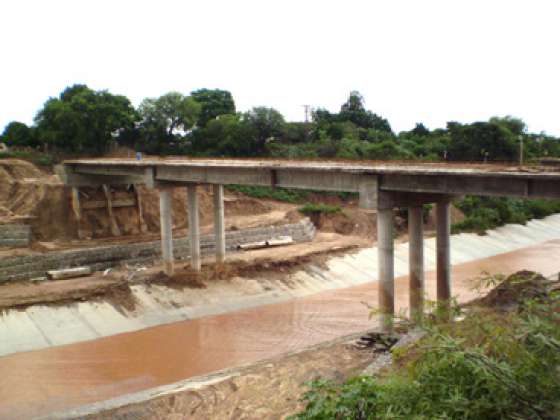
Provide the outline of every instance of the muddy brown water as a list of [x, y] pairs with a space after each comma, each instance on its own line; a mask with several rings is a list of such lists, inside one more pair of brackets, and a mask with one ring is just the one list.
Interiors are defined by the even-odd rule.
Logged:
[[[375, 322], [368, 319], [368, 310], [362, 302], [366, 301], [373, 304], [377, 301], [376, 284], [368, 284], [326, 292], [288, 302], [263, 306], [216, 316], [164, 325], [96, 340], [0, 357], [0, 418], [30, 418], [125, 394], [264, 359], [349, 334], [361, 332], [376, 326]], [[497, 256], [459, 265], [453, 267], [453, 293], [461, 301], [469, 300], [477, 294], [471, 290], [472, 279], [484, 271], [508, 274], [525, 268], [549, 274], [560, 271], [560, 239]], [[407, 277], [396, 278], [397, 310], [405, 308], [408, 300]], [[435, 284], [434, 272], [428, 272], [426, 280], [427, 295], [431, 300], [434, 296]]]

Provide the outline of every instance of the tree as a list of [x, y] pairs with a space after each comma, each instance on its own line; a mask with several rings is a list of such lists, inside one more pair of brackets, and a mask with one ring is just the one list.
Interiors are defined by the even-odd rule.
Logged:
[[200, 113], [196, 125], [199, 127], [205, 127], [209, 121], [221, 115], [232, 114], [236, 113], [234, 100], [230, 92], [225, 90], [215, 89], [201, 89], [191, 92], [192, 97], [201, 105]]
[[138, 112], [141, 119], [139, 128], [143, 149], [149, 152], [156, 153], [171, 152], [176, 143], [182, 140], [187, 133], [194, 125], [198, 118], [201, 107], [192, 97], [185, 96], [177, 92], [170, 92], [157, 98], [147, 98], [143, 100], [139, 107]]
[[34, 129], [32, 127], [28, 127], [26, 124], [16, 121], [11, 121], [5, 128], [1, 136], [0, 137], [0, 141], [4, 142], [10, 146], [31, 147], [35, 147], [39, 145]]
[[518, 155], [517, 136], [504, 126], [493, 122], [477, 122], [470, 124], [463, 124], [451, 122], [447, 125], [451, 141], [449, 147], [449, 158], [453, 160], [473, 160], [471, 161], [483, 160], [486, 156], [491, 160], [512, 160], [516, 159]]
[[101, 154], [105, 151], [108, 144], [112, 139], [117, 138], [121, 131], [133, 126], [137, 116], [129, 100], [125, 96], [115, 95], [103, 90], [95, 91], [84, 85], [74, 85], [65, 89], [58, 98], [50, 98], [36, 116], [37, 134], [39, 140], [48, 143], [61, 150], [73, 152], [81, 152]]
[[389, 122], [380, 116], [365, 109], [364, 104], [364, 100], [361, 94], [356, 91], [352, 91], [349, 96], [348, 100], [342, 105], [338, 117], [339, 121], [352, 121], [356, 126], [367, 129], [370, 128], [391, 133], [392, 131]]
[[247, 123], [254, 131], [254, 155], [259, 155], [264, 152], [267, 140], [281, 135], [285, 124], [283, 116], [276, 110], [272, 108], [262, 107], [256, 107], [243, 114], [243, 121]]
[[417, 136], [426, 136], [430, 134], [430, 131], [425, 127], [423, 123], [416, 123], [415, 127], [412, 131], [411, 129], [411, 133]]

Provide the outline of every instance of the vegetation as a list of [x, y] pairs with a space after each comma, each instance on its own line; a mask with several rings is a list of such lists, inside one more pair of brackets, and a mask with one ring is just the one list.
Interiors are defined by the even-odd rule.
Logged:
[[471, 231], [482, 233], [487, 230], [509, 223], [519, 223], [524, 224], [529, 220], [535, 218], [542, 218], [548, 215], [560, 212], [560, 200], [554, 200], [505, 198], [466, 196], [465, 198], [454, 203], [465, 215], [465, 220], [454, 224], [451, 229], [455, 232], [462, 231]]
[[[131, 129], [136, 119], [136, 113], [129, 100], [123, 96], [110, 94], [106, 91], [94, 91], [83, 85], [74, 85], [64, 90], [59, 97], [49, 99], [35, 117], [35, 123], [33, 144], [24, 144], [30, 146], [38, 143], [60, 150], [82, 153], [100, 154], [104, 152], [111, 141], [123, 130]], [[12, 139], [8, 138], [9, 145]]]
[[244, 113], [236, 112], [235, 102], [230, 92], [218, 89], [198, 89], [187, 95], [173, 91], [156, 98], [145, 98], [135, 110], [126, 97], [103, 91], [95, 91], [84, 85], [75, 85], [65, 89], [57, 98], [50, 98], [36, 116], [34, 125], [30, 127], [15, 120], [6, 126], [0, 139], [10, 146], [42, 148], [74, 153], [102, 154], [113, 141], [151, 154], [184, 154], [194, 156], [370, 159], [388, 159], [498, 161], [513, 161], [519, 158], [519, 141], [524, 141], [525, 161], [542, 156], [560, 157], [560, 140], [544, 134], [528, 133], [524, 121], [512, 117], [494, 118], [469, 124], [449, 122], [445, 128], [430, 130], [419, 122], [412, 130], [394, 133], [387, 119], [365, 108], [364, 98], [354, 90], [336, 113], [319, 107], [313, 111], [311, 123], [287, 122], [277, 110], [267, 107], [256, 107]]
[[52, 155], [31, 149], [25, 150], [12, 150], [5, 152], [0, 152], [0, 159], [5, 159], [9, 158], [26, 160], [31, 162], [39, 166], [50, 167], [58, 162], [56, 158]]
[[269, 199], [291, 203], [300, 203], [304, 201], [308, 198], [310, 193], [305, 190], [297, 190], [281, 188], [262, 187], [256, 186], [235, 185], [231, 185], [226, 188], [231, 191], [240, 192], [254, 198], [265, 199]]
[[[542, 419], [558, 418], [560, 411], [560, 294], [557, 290], [552, 292], [543, 290], [544, 278], [530, 273], [521, 273], [507, 279], [503, 288], [493, 296], [509, 296], [502, 308], [498, 299], [491, 299], [483, 306], [476, 307], [460, 322], [425, 325], [427, 335], [417, 344], [393, 352], [394, 366], [380, 378], [356, 377], [342, 384], [322, 380], [312, 381], [310, 390], [303, 397], [308, 406], [294, 419]], [[518, 302], [512, 310], [503, 310], [512, 301]]]
[[299, 212], [306, 215], [330, 214], [333, 214], [341, 212], [341, 206], [335, 206], [322, 203], [307, 203], [298, 209]]

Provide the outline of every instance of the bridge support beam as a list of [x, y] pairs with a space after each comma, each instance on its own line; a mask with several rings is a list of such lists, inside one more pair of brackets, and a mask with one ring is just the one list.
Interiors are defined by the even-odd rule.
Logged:
[[424, 301], [424, 263], [423, 240], [423, 233], [422, 206], [413, 206], [408, 208], [409, 251], [409, 299], [410, 315], [411, 319], [415, 319], [419, 320], [423, 315]]
[[451, 282], [450, 259], [450, 201], [446, 199], [436, 203], [436, 271], [437, 293], [437, 300], [439, 304], [448, 303], [451, 297]]
[[223, 185], [217, 184], [213, 184], [214, 223], [216, 254], [216, 261], [219, 265], [225, 261], [226, 246], [225, 235], [225, 229], [224, 216]]
[[190, 261], [191, 267], [194, 271], [201, 271], [201, 265], [200, 240], [198, 204], [197, 189], [197, 184], [189, 184], [187, 187], [188, 213], [188, 220], [189, 224], [188, 228], [189, 236], [189, 242], [191, 262]]
[[383, 330], [391, 330], [393, 321], [394, 311], [394, 249], [393, 226], [393, 212], [392, 208], [379, 208], [377, 212], [378, 261], [378, 282], [379, 286], [378, 297], [378, 302], [382, 326]]
[[161, 244], [162, 250], [162, 257], [164, 265], [164, 271], [168, 276], [172, 276], [174, 272], [173, 251], [172, 226], [171, 195], [171, 191], [168, 189], [162, 189], [159, 191], [160, 211]]

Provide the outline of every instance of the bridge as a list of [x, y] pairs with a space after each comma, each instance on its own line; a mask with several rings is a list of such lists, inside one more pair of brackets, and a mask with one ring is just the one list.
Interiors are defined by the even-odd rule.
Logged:
[[378, 248], [379, 310], [389, 319], [394, 315], [394, 254], [393, 211], [394, 207], [408, 207], [409, 217], [409, 243], [410, 249], [409, 268], [411, 313], [423, 313], [424, 271], [422, 205], [432, 203], [436, 205], [436, 253], [437, 301], [448, 302], [451, 297], [450, 250], [450, 203], [452, 199], [465, 194], [530, 198], [560, 198], [560, 167], [522, 167], [503, 164], [468, 164], [392, 162], [312, 161], [277, 160], [192, 159], [168, 157], [141, 160], [125, 159], [86, 159], [65, 161], [58, 171], [63, 181], [72, 187], [124, 184], [141, 184], [159, 189], [162, 255], [165, 273], [173, 275], [173, 256], [170, 188], [183, 187], [187, 188], [190, 250], [190, 262], [194, 271], [201, 268], [197, 191], [198, 185], [213, 185], [214, 229], [216, 241], [216, 261], [221, 264], [225, 258], [225, 238], [223, 186], [233, 184], [358, 193], [360, 208], [377, 211]]

